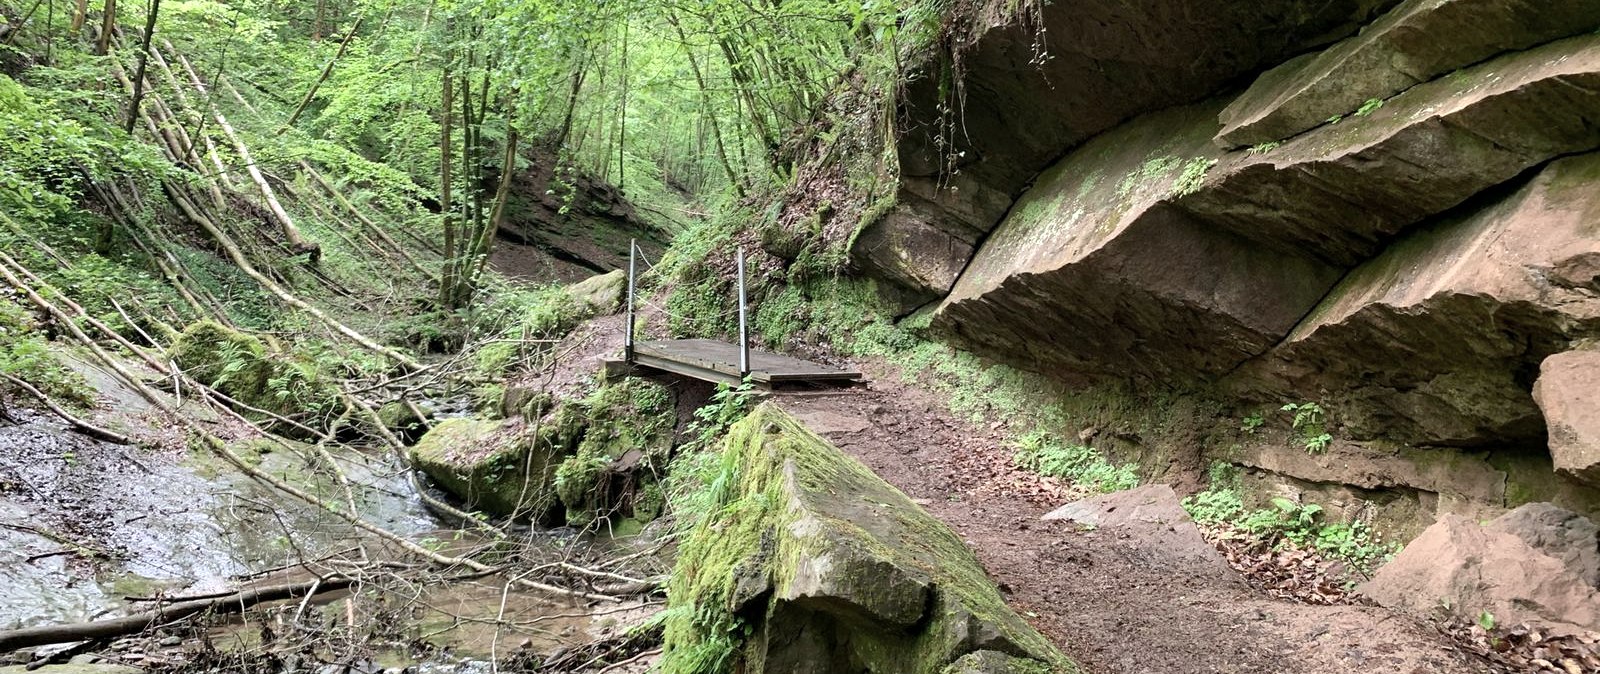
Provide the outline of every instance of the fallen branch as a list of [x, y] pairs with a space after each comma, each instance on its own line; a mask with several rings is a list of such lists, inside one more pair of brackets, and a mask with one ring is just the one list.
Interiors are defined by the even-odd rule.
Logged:
[[98, 427], [79, 418], [62, 408], [43, 392], [21, 379], [5, 373], [0, 373], [0, 377], [36, 398], [50, 411], [67, 422], [73, 429], [96, 439], [115, 444], [129, 445], [133, 443], [130, 439], [120, 434]]
[[[405, 537], [378, 526], [360, 516], [291, 484], [276, 475], [258, 468], [235, 453], [225, 441], [182, 414], [87, 335], [66, 312], [30, 290], [24, 290], [30, 300], [56, 318], [74, 338], [152, 405], [203, 442], [206, 448], [244, 474], [287, 495], [331, 514], [359, 529], [394, 544], [411, 554], [443, 566], [460, 566], [478, 572], [488, 572], [498, 568], [470, 558], [450, 556], [429, 549]], [[616, 596], [563, 588], [525, 579], [518, 579], [517, 585], [550, 594], [587, 600], [619, 603], [624, 600]], [[9, 267], [24, 268], [4, 252], [0, 252], [0, 276], [17, 287], [26, 288]]]
[[173, 603], [124, 617], [105, 620], [0, 631], [0, 652], [8, 652], [23, 648], [45, 645], [114, 638], [138, 633], [207, 611], [219, 614], [238, 613], [259, 604], [345, 589], [356, 581], [352, 577], [320, 578], [307, 582], [246, 589], [217, 597]]

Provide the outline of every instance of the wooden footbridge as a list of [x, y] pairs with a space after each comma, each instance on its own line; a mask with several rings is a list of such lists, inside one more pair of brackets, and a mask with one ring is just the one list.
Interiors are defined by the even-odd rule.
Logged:
[[793, 357], [751, 349], [749, 343], [748, 305], [746, 293], [744, 254], [742, 247], [737, 253], [738, 344], [709, 339], [634, 340], [636, 258], [637, 246], [630, 249], [627, 295], [624, 358], [626, 365], [671, 373], [710, 382], [737, 385], [746, 380], [761, 388], [770, 389], [785, 385], [822, 384], [847, 384], [861, 380], [864, 376], [858, 371], [841, 369]]

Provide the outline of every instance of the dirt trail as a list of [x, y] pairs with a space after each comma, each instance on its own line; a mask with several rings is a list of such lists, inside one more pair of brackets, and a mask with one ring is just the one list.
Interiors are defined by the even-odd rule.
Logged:
[[1076, 525], [1039, 521], [1042, 514], [1074, 498], [1061, 484], [1014, 469], [999, 429], [979, 427], [951, 415], [937, 397], [901, 382], [899, 376], [870, 366], [875, 378], [865, 389], [839, 393], [777, 396], [779, 403], [927, 508], [966, 540], [1015, 608], [1090, 670], [1099, 674], [1296, 672], [1331, 673], [1493, 672], [1489, 663], [1465, 652], [1423, 622], [1376, 607], [1307, 605], [1273, 598], [1251, 587], [1224, 564], [1196, 564], [1148, 541], [1109, 529], [1082, 532]]

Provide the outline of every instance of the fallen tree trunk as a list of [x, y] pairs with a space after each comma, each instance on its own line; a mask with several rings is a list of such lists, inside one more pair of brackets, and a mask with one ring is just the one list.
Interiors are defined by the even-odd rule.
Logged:
[[255, 268], [233, 240], [205, 215], [175, 186], [167, 181], [163, 182], [171, 201], [178, 206], [188, 219], [207, 232], [222, 248], [231, 261], [243, 272], [280, 300], [308, 314], [349, 339], [360, 347], [385, 358], [408, 370], [420, 370], [424, 368], [421, 363], [392, 349], [385, 347], [329, 316], [320, 310], [289, 292]]
[[[276, 193], [259, 168], [248, 147], [217, 106], [212, 103], [209, 112], [226, 138], [234, 145], [235, 150], [247, 173], [260, 192], [267, 209], [279, 225], [288, 245], [295, 254], [308, 253], [313, 263], [320, 259], [321, 249], [314, 241], [306, 240], [278, 199]], [[170, 51], [189, 76], [192, 84], [204, 100], [209, 101], [211, 96], [209, 89], [183, 55], [176, 50], [169, 41], [164, 40], [163, 45]]]
[[207, 611], [219, 614], [239, 613], [260, 604], [346, 589], [356, 582], [354, 578], [336, 577], [297, 583], [246, 589], [216, 597], [177, 602], [124, 617], [105, 620], [0, 631], [0, 653], [36, 646], [127, 636]]

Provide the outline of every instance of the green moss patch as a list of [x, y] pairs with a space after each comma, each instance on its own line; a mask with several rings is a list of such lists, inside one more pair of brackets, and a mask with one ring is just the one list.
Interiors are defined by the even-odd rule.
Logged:
[[211, 321], [198, 321], [185, 329], [172, 348], [173, 357], [189, 376], [233, 398], [252, 406], [282, 414], [329, 414], [341, 405], [338, 389], [318, 368], [313, 360], [276, 355], [258, 338]]
[[671, 585], [662, 671], [671, 674], [782, 670], [786, 661], [832, 662], [836, 671], [935, 674], [966, 654], [982, 650], [1005, 651], [1040, 671], [1076, 672], [1074, 664], [1008, 607], [959, 537], [870, 471], [776, 407], [763, 404], [729, 431], [718, 476], [707, 486], [713, 507], [683, 543]]

